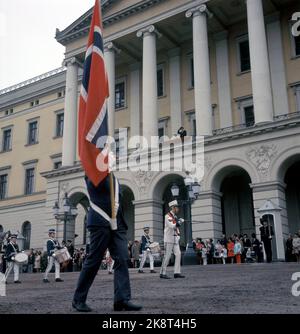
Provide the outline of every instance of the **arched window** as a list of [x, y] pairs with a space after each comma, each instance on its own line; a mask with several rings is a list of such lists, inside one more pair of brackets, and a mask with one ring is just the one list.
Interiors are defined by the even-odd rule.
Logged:
[[30, 249], [31, 230], [31, 223], [27, 221], [28, 222], [24, 222], [22, 228], [22, 234], [24, 237], [25, 238], [24, 243], [24, 249], [26, 250]]

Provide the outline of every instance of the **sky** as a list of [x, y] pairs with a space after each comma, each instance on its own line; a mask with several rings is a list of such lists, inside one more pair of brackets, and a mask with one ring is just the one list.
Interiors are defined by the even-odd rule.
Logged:
[[64, 47], [55, 40], [55, 36], [56, 28], [64, 29], [91, 8], [94, 4], [96, 0], [0, 0], [0, 90], [60, 67], [64, 58]]

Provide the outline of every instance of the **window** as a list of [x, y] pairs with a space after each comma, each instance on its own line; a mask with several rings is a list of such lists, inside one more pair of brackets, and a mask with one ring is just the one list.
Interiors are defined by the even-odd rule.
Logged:
[[5, 129], [4, 131], [3, 129], [3, 134], [2, 147], [2, 151], [5, 152], [11, 150], [11, 143], [12, 133], [12, 129]]
[[115, 108], [117, 109], [124, 108], [126, 104], [125, 101], [125, 79], [121, 79], [117, 81], [115, 87]]
[[54, 162], [54, 168], [55, 170], [61, 168], [62, 166], [62, 162], [60, 161], [56, 161], [58, 162]]
[[25, 170], [25, 194], [28, 195], [33, 193], [34, 191], [34, 181], [35, 169], [33, 168], [29, 168]]
[[23, 223], [22, 228], [22, 234], [24, 238], [24, 250], [29, 250], [30, 248], [31, 230], [31, 223], [27, 221]]
[[190, 72], [189, 77], [189, 88], [194, 88], [194, 62], [193, 55], [191, 55], [189, 59], [189, 74]]
[[29, 122], [28, 139], [28, 145], [36, 144], [37, 142], [38, 123], [37, 121], [36, 121], [31, 121], [33, 122]]
[[157, 71], [157, 96], [160, 97], [164, 96], [164, 72], [163, 65], [159, 65]]
[[244, 36], [237, 39], [238, 46], [238, 56], [239, 72], [243, 72], [251, 70], [250, 55], [249, 43], [248, 36]]
[[244, 107], [245, 121], [245, 123], [247, 127], [252, 126], [253, 126], [255, 121], [254, 116], [254, 109], [253, 105], [251, 106]]
[[60, 98], [64, 97], [65, 93], [65, 91], [61, 91], [57, 93], [58, 98]]
[[164, 137], [162, 136], [167, 136], [167, 129], [168, 117], [167, 117], [160, 119], [158, 123], [158, 134], [159, 138]]
[[2, 174], [4, 175], [0, 175], [0, 200], [2, 200], [6, 198], [7, 192], [7, 186], [8, 174]]
[[238, 106], [241, 113], [240, 118], [240, 124], [244, 124], [245, 125], [248, 127], [253, 126], [255, 123], [254, 107], [252, 98], [243, 98], [238, 101]]
[[163, 125], [164, 124], [160, 125], [159, 124], [158, 133], [159, 138], [163, 137], [165, 135], [164, 131], [165, 133], [165, 130]]
[[56, 137], [62, 137], [63, 135], [64, 119], [64, 114], [62, 113], [56, 115]]

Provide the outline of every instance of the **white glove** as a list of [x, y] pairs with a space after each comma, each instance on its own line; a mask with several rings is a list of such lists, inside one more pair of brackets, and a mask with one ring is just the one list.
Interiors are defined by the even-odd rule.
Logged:
[[55, 253], [53, 253], [52, 256], [55, 257], [56, 257]]
[[15, 257], [14, 257], [11, 258], [13, 262], [15, 259]]
[[178, 220], [182, 223], [184, 223], [184, 219], [182, 218], [181, 218]]

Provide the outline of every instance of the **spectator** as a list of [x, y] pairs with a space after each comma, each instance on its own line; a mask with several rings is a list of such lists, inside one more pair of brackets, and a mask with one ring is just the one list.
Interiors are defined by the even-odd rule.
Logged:
[[34, 266], [34, 272], [39, 273], [41, 269], [41, 251], [37, 251], [35, 255]]
[[221, 254], [222, 261], [224, 265], [226, 264], [227, 254], [228, 253], [226, 248], [225, 245], [222, 245]]
[[199, 265], [200, 264], [202, 263], [202, 248], [203, 246], [201, 238], [197, 238], [195, 242], [195, 246], [194, 249], [196, 253], [197, 257], [197, 261]]
[[230, 238], [229, 239], [227, 243], [227, 256], [229, 260], [230, 263], [234, 263], [234, 256], [235, 258], [234, 249], [234, 243], [232, 237]]
[[298, 264], [300, 261], [300, 233], [296, 233], [293, 239], [293, 251], [296, 257], [297, 261]]
[[249, 239], [247, 234], [245, 233], [243, 236], [242, 240], [243, 246], [242, 257], [243, 261], [245, 261], [247, 252], [251, 247], [251, 243], [250, 239]]
[[201, 258], [202, 256], [203, 265], [207, 265], [207, 252], [208, 252], [206, 244], [203, 242], [202, 243], [202, 248], [201, 252], [202, 250]]
[[215, 246], [214, 256], [216, 265], [217, 264], [220, 263], [221, 258], [222, 246], [220, 240], [218, 240]]
[[256, 258], [257, 262], [263, 262], [263, 256], [262, 243], [256, 238], [256, 234], [254, 233], [252, 233], [251, 238], [252, 236], [251, 246]]
[[228, 241], [225, 235], [226, 234], [222, 234], [221, 240], [220, 241], [221, 245], [224, 245], [225, 247], [226, 248]]
[[139, 267], [140, 245], [139, 241], [137, 240], [135, 240], [133, 244], [131, 249], [132, 263], [134, 268], [138, 268]]
[[241, 263], [241, 258], [242, 248], [241, 243], [239, 239], [240, 238], [236, 238], [234, 248], [234, 252], [236, 260], [236, 263], [239, 264]]
[[72, 241], [73, 240], [67, 240], [67, 248], [69, 253], [71, 257], [71, 258], [68, 263], [67, 267], [67, 271], [70, 272], [74, 271], [73, 270], [73, 261], [74, 251], [74, 247]]
[[31, 249], [29, 254], [28, 255], [28, 261], [27, 268], [26, 272], [29, 273], [33, 273], [33, 269], [35, 260], [34, 250], [32, 249]]
[[289, 236], [286, 242], [286, 261], [289, 262], [294, 262], [293, 244], [293, 238], [292, 234], [289, 234]]

